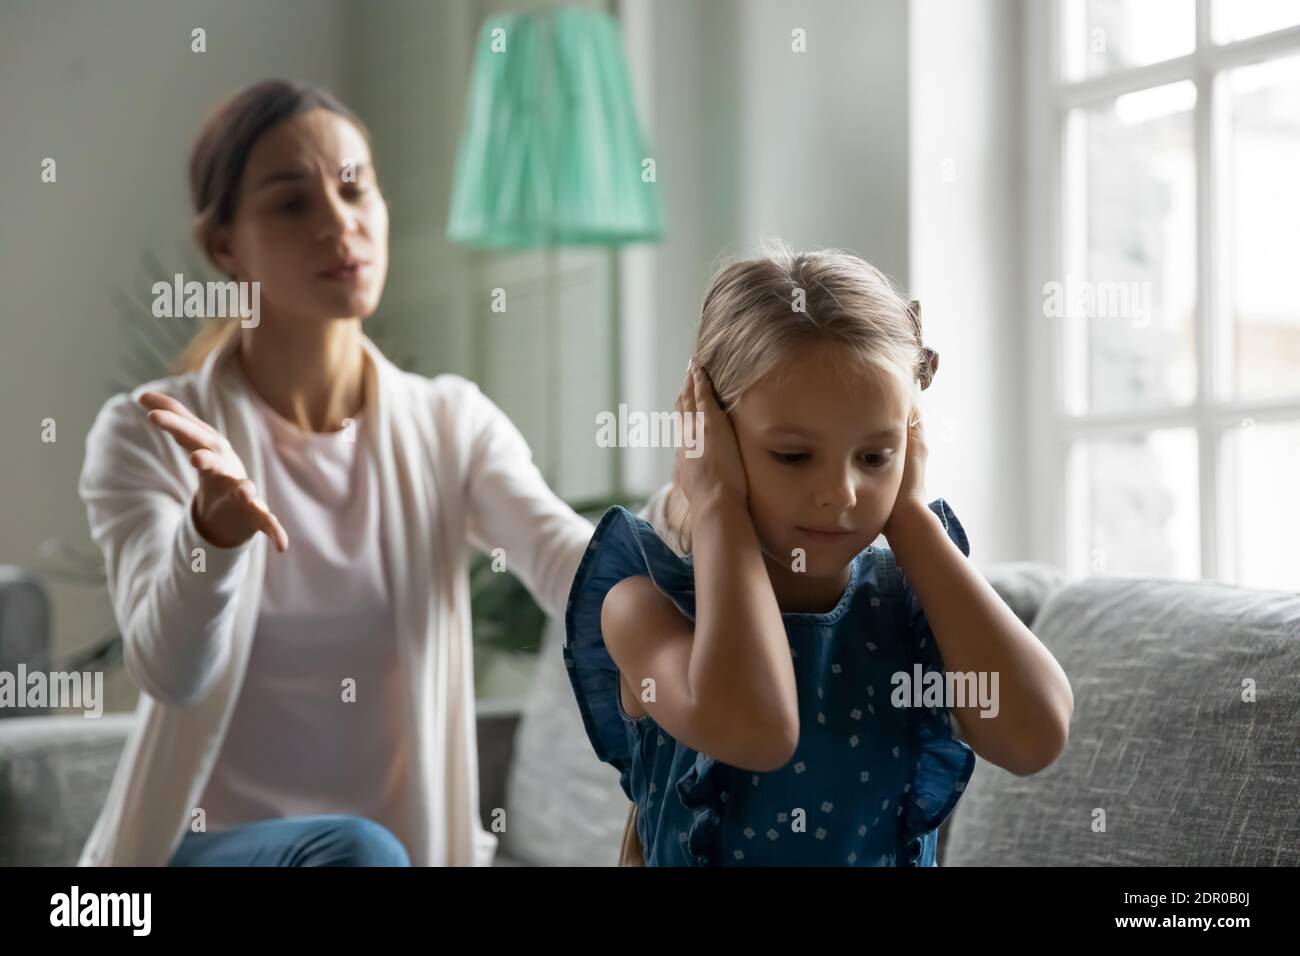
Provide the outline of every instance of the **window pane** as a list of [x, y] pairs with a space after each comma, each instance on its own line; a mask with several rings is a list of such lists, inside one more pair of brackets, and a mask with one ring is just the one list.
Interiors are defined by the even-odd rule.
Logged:
[[1231, 244], [1225, 296], [1233, 332], [1232, 360], [1230, 364], [1231, 392], [1239, 397], [1261, 397], [1300, 392], [1300, 213], [1300, 59], [1294, 56], [1229, 71], [1226, 79], [1229, 139], [1226, 176]]
[[1248, 419], [1224, 435], [1223, 452], [1226, 512], [1223, 517], [1225, 545], [1235, 550], [1236, 583], [1252, 587], [1300, 590], [1300, 510], [1293, 506], [1296, 490], [1300, 485], [1300, 422], [1256, 423]]
[[1069, 470], [1072, 572], [1102, 575], [1136, 575], [1192, 579], [1200, 576], [1197, 462], [1196, 438], [1192, 428], [1160, 430], [1130, 437], [1081, 440], [1073, 445]]
[[1062, 4], [1063, 65], [1066, 79], [1076, 80], [1175, 58], [1193, 52], [1195, 44], [1195, 0], [1065, 0]]
[[1290, 0], [1215, 0], [1213, 15], [1215, 41], [1221, 43], [1243, 39], [1282, 29], [1300, 24], [1300, 4]]
[[1184, 81], [1121, 96], [1106, 106], [1073, 112], [1066, 144], [1066, 277], [1045, 292], [1045, 314], [1066, 317], [1066, 366], [1070, 376], [1068, 405], [1072, 412], [1129, 410], [1190, 403], [1195, 393], [1196, 206], [1193, 137], [1194, 84]]

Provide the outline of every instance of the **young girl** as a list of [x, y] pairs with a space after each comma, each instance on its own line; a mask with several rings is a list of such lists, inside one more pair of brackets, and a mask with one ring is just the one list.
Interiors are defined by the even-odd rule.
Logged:
[[[584, 723], [598, 756], [615, 767], [636, 811], [627, 840], [646, 865], [935, 865], [937, 829], [957, 803], [979, 755], [1019, 775], [1035, 774], [1053, 762], [1065, 746], [1073, 696], [1060, 666], [969, 563], [967, 535], [944, 499], [924, 502], [925, 445], [916, 402], [937, 368], [937, 354], [923, 346], [919, 314], [878, 270], [855, 256], [833, 250], [800, 254], [780, 244], [766, 256], [726, 266], [709, 285], [689, 376], [676, 405], [688, 424], [701, 419], [699, 455], [679, 447], [675, 483], [666, 510], [681, 556], [642, 519], [617, 506], [602, 516], [575, 578], [567, 607], [565, 657]], [[911, 684], [918, 673], [942, 672], [995, 676], [999, 699], [917, 707]], [[872, 546], [882, 532], [890, 548]]]

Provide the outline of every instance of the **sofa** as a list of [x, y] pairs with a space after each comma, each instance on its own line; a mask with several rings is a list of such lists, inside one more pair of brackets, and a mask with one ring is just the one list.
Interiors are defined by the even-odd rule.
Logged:
[[[1223, 865], [1300, 865], [1300, 830], [1295, 823], [1300, 773], [1300, 594], [1155, 579], [1094, 577], [1068, 583], [1053, 567], [1011, 562], [980, 569], [1005, 601], [1057, 657], [1070, 678], [1076, 700], [1068, 749], [1054, 765], [1032, 777], [1017, 777], [980, 760], [961, 802], [940, 831], [940, 865]], [[485, 823], [504, 807], [505, 830], [500, 834], [496, 865], [615, 865], [627, 806], [613, 769], [596, 761], [584, 736], [560, 655], [561, 627], [553, 621], [545, 633], [531, 693], [524, 702], [479, 704], [478, 733], [481, 814]], [[99, 718], [41, 715], [0, 718], [0, 866], [74, 864], [99, 810], [133, 714], [106, 714]], [[0, 629], [0, 669], [12, 669], [14, 660], [4, 658], [4, 632]], [[23, 654], [46, 654], [24, 638]], [[7, 620], [0, 598], [0, 627]]]

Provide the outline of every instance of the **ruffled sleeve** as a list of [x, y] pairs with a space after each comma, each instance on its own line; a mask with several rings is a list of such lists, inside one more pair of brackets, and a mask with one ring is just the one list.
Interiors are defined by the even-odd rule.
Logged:
[[694, 577], [691, 558], [678, 556], [656, 533], [651, 524], [620, 506], [613, 506], [600, 519], [577, 570], [568, 599], [565, 618], [566, 633], [563, 655], [584, 725], [598, 758], [619, 770], [622, 787], [631, 799], [630, 776], [631, 752], [624, 718], [620, 708], [620, 674], [606, 647], [601, 628], [601, 611], [606, 594], [622, 579], [646, 574], [686, 617], [695, 619]]
[[[947, 708], [923, 708], [917, 710], [914, 725], [918, 746], [918, 766], [907, 797], [905, 825], [911, 864], [919, 861], [920, 838], [940, 825], [956, 806], [974, 769], [975, 755], [969, 746], [956, 736], [952, 718]], [[912, 643], [914, 662], [921, 663], [923, 674], [933, 671], [943, 674], [944, 666], [935, 637], [919, 600], [907, 581], [905, 574], [899, 573]], [[946, 501], [940, 497], [927, 505], [940, 519], [948, 536], [966, 557], [970, 555], [969, 543], [964, 529]]]
[[727, 777], [727, 766], [702, 753], [687, 751], [695, 756], [685, 771], [677, 780], [675, 786], [679, 801], [692, 815], [685, 848], [697, 864], [708, 866], [717, 865], [721, 859], [721, 822], [727, 793], [723, 790]]

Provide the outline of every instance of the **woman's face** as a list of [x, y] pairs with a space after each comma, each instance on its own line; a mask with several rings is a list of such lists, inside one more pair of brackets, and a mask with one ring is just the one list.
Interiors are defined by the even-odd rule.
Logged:
[[388, 208], [379, 190], [368, 145], [360, 131], [345, 118], [322, 108], [293, 116], [267, 131], [252, 148], [242, 179], [233, 222], [214, 236], [213, 254], [222, 268], [242, 281], [260, 281], [260, 309], [269, 320], [305, 322], [371, 316], [379, 304], [387, 273]]
[[[770, 559], [792, 571], [797, 547], [806, 558], [805, 575], [816, 578], [839, 576], [852, 559], [879, 535], [893, 508], [903, 475], [911, 400], [898, 378], [842, 358], [842, 346], [815, 342], [801, 348], [744, 393], [731, 414], [748, 481], [749, 509], [760, 544]], [[845, 534], [823, 536], [812, 531], [844, 528]]]

